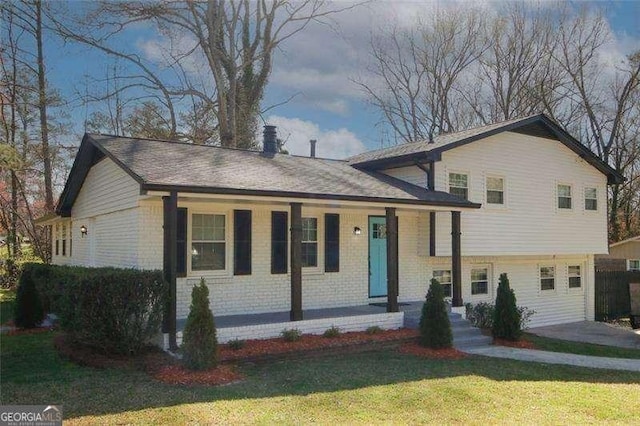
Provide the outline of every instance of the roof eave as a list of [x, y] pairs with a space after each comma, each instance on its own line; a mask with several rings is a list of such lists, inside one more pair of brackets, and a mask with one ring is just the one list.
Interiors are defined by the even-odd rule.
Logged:
[[477, 209], [481, 207], [481, 204], [464, 201], [431, 201], [415, 199], [409, 199], [378, 197], [369, 197], [353, 195], [313, 193], [286, 191], [262, 190], [254, 190], [231, 188], [210, 187], [146, 183], [141, 185], [142, 190], [150, 191], [169, 192], [173, 191], [185, 193], [234, 195], [277, 197], [282, 197], [300, 199], [311, 199], [364, 202], [373, 203], [388, 203], [412, 205]]

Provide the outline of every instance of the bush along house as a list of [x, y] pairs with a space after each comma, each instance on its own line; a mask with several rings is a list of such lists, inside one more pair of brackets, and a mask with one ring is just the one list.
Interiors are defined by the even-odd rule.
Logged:
[[494, 301], [499, 274], [507, 273], [520, 305], [537, 311], [530, 324], [536, 326], [594, 319], [594, 254], [607, 253], [607, 186], [624, 178], [548, 117], [537, 115], [436, 137], [433, 141], [410, 143], [364, 153], [344, 160], [317, 159], [313, 143], [309, 158], [278, 153], [275, 126], [265, 126], [262, 152], [164, 141], [93, 134], [85, 134], [56, 210], [57, 217], [51, 220], [53, 263], [163, 270], [171, 289], [170, 313], [165, 328], [167, 344], [175, 345], [188, 312], [192, 287], [204, 278], [210, 290], [211, 308], [217, 320], [220, 340], [277, 336], [285, 328], [296, 328], [304, 332], [321, 332], [334, 325], [345, 330], [362, 330], [373, 325], [393, 329], [403, 326], [404, 304], [423, 301], [431, 278], [439, 279], [454, 311], [463, 311], [463, 304]]

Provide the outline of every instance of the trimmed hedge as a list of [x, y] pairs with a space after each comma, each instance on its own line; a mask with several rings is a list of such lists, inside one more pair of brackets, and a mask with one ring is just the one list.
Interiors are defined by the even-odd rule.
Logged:
[[29, 274], [34, 280], [46, 311], [58, 314], [62, 329], [76, 342], [110, 353], [128, 354], [137, 352], [159, 333], [163, 311], [168, 293], [168, 287], [163, 279], [161, 271], [144, 271], [132, 269], [102, 268], [90, 268], [36, 264], [26, 264], [22, 274]]
[[205, 370], [216, 366], [218, 361], [217, 356], [217, 350], [218, 344], [216, 334], [216, 328], [214, 318], [209, 306], [209, 290], [203, 277], [200, 284], [193, 287], [192, 292], [192, 300], [189, 313], [183, 333], [183, 363], [188, 369], [195, 370]]
[[451, 327], [446, 304], [444, 297], [444, 290], [441, 284], [435, 279], [431, 279], [431, 283], [427, 293], [425, 302], [423, 306], [420, 322], [420, 344], [425, 347], [436, 349], [452, 347], [453, 341]]
[[22, 328], [35, 328], [43, 321], [45, 314], [41, 297], [36, 287], [37, 279], [31, 271], [27, 271], [27, 273], [22, 272], [19, 281], [14, 308], [14, 321], [16, 326]]
[[514, 292], [510, 287], [509, 279], [506, 273], [502, 273], [500, 276], [493, 316], [492, 333], [494, 337], [515, 341], [519, 340], [522, 333], [520, 325], [521, 317], [516, 304], [516, 297]]

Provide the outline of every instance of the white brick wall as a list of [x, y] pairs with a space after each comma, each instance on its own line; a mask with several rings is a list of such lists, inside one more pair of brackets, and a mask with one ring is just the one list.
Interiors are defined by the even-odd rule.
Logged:
[[[341, 332], [363, 331], [372, 326], [377, 326], [383, 329], [397, 329], [403, 327], [404, 313], [400, 312], [396, 313], [389, 313], [353, 316], [308, 320], [237, 327], [219, 328], [217, 332], [218, 343], [226, 343], [235, 339], [245, 340], [250, 339], [262, 339], [280, 337], [283, 330], [297, 328], [302, 334], [314, 334], [319, 335], [324, 333], [328, 329], [332, 327], [338, 327]], [[177, 344], [181, 346], [182, 340], [182, 331], [177, 334]], [[168, 335], [165, 335], [164, 342], [165, 349], [168, 348]]]

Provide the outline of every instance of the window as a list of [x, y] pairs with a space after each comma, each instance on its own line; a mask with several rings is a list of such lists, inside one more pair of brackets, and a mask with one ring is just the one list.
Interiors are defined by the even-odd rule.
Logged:
[[72, 229], [73, 227], [72, 222], [69, 222], [69, 229], [68, 227], [69, 235], [68, 254], [70, 258], [72, 255], [72, 248], [73, 242], [72, 233]]
[[581, 286], [581, 268], [578, 264], [574, 266], [568, 266], [569, 288], [580, 288]]
[[449, 185], [450, 193], [465, 199], [468, 199], [468, 177], [466, 174], [454, 173], [449, 173]]
[[475, 268], [471, 270], [471, 295], [488, 295], [488, 268]]
[[592, 211], [596, 211], [597, 209], [597, 189], [595, 188], [585, 188], [585, 210]]
[[271, 233], [271, 274], [287, 274], [288, 256], [288, 229], [287, 225], [288, 221], [288, 212], [272, 211], [272, 215], [271, 222], [272, 226]]
[[66, 242], [67, 234], [67, 228], [66, 223], [63, 223], [61, 226], [61, 230], [62, 252], [62, 256], [66, 256], [66, 246], [67, 240]]
[[631, 271], [640, 271], [640, 259], [629, 259], [628, 262], [628, 270]]
[[540, 290], [555, 290], [555, 267], [551, 266], [544, 266], [540, 268]]
[[317, 218], [306, 218], [302, 217], [302, 267], [317, 267], [318, 263], [317, 254], [318, 256], [317, 229]]
[[325, 272], [339, 272], [339, 250], [340, 218], [338, 214], [325, 214]]
[[445, 297], [452, 297], [452, 279], [450, 270], [433, 270], [433, 278], [437, 280], [443, 287]]
[[487, 204], [493, 204], [504, 205], [504, 178], [487, 177], [486, 181], [487, 195]]
[[252, 225], [252, 212], [249, 210], [234, 210], [234, 275], [251, 275]]
[[212, 270], [224, 270], [226, 266], [225, 258], [226, 256], [226, 249], [225, 216], [213, 214], [192, 214], [192, 228], [191, 267], [193, 271]]
[[558, 203], [558, 209], [572, 209], [571, 189], [571, 185], [567, 185], [560, 184], [557, 185]]

